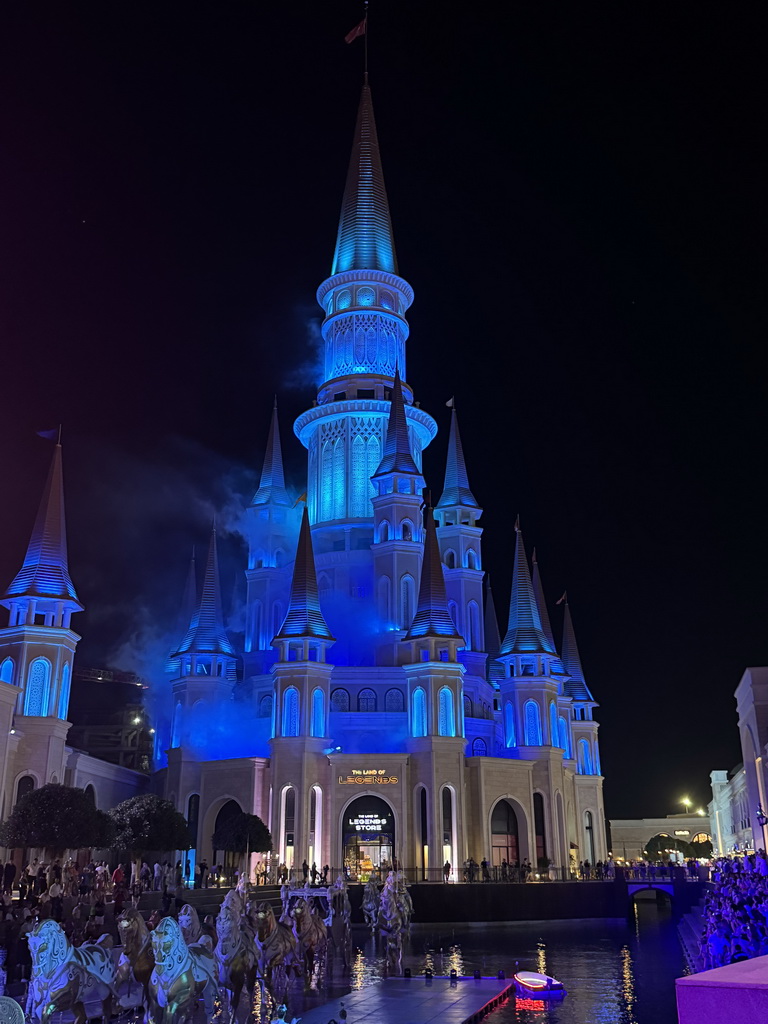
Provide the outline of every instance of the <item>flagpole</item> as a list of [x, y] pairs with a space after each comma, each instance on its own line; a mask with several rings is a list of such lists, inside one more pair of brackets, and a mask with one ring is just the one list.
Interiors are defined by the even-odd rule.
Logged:
[[365, 79], [367, 83], [368, 71], [368, 0], [365, 0], [364, 7], [364, 19], [365, 23], [364, 42], [364, 69]]

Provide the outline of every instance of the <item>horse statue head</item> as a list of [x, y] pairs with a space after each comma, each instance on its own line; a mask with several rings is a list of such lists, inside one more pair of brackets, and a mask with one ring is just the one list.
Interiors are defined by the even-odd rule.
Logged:
[[122, 946], [127, 949], [139, 949], [149, 937], [149, 931], [143, 917], [135, 907], [129, 907], [118, 916], [117, 926]]
[[155, 960], [155, 972], [160, 976], [166, 975], [173, 978], [187, 969], [191, 958], [178, 923], [174, 918], [164, 917], [151, 934], [151, 939]]
[[59, 924], [50, 919], [46, 919], [39, 923], [28, 936], [29, 947], [36, 972], [46, 975], [52, 974], [70, 958], [71, 950], [70, 944]]
[[181, 909], [178, 915], [178, 921], [182, 934], [187, 945], [198, 942], [202, 934], [202, 926], [196, 909], [189, 904], [185, 904]]

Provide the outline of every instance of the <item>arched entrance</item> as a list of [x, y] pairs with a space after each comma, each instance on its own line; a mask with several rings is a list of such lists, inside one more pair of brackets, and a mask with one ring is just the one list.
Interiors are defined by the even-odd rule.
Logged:
[[[230, 798], [221, 808], [216, 816], [213, 833], [214, 838], [219, 831], [223, 831], [236, 816], [242, 813], [242, 808], [236, 800]], [[225, 877], [230, 878], [238, 867], [242, 856], [240, 852], [225, 850], [222, 858], [218, 858], [223, 867]], [[218, 852], [214, 840], [213, 861], [212, 869], [216, 864]]]
[[500, 799], [494, 808], [491, 816], [492, 862], [493, 866], [500, 866], [505, 859], [508, 864], [514, 865], [519, 862], [519, 832], [517, 815], [511, 804], [505, 799]]
[[345, 869], [352, 880], [367, 881], [372, 873], [386, 871], [392, 864], [395, 847], [395, 823], [394, 814], [389, 804], [379, 797], [372, 795], [363, 795], [352, 801], [344, 811], [341, 824], [342, 834], [342, 852]]

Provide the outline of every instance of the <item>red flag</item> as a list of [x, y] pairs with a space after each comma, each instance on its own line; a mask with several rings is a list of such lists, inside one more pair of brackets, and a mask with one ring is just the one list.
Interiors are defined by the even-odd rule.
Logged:
[[345, 43], [350, 44], [357, 38], [364, 35], [366, 32], [366, 28], [367, 18], [364, 18], [361, 22], [350, 31], [345, 37]]

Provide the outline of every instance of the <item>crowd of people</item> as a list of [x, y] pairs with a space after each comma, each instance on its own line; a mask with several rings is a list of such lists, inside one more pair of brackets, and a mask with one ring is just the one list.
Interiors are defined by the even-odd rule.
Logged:
[[704, 899], [704, 925], [700, 939], [700, 960], [702, 969], [714, 968], [768, 954], [768, 859], [764, 850], [751, 855], [716, 858], [712, 865], [711, 878], [713, 884]]

